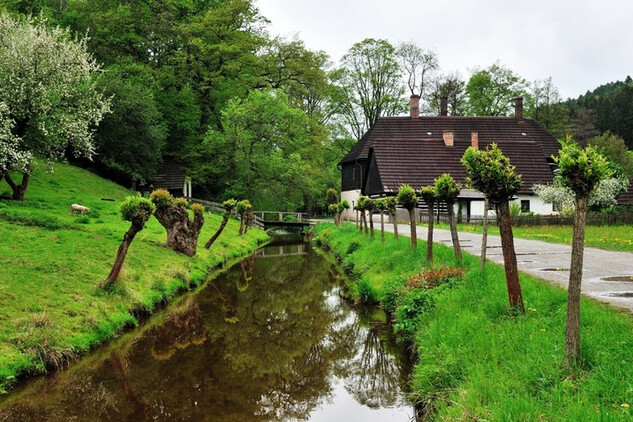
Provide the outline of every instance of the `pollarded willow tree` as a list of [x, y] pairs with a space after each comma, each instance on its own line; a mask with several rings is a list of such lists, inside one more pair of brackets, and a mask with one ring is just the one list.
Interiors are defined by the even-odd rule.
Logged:
[[434, 188], [437, 199], [444, 201], [447, 205], [448, 216], [450, 227], [452, 242], [456, 259], [460, 262], [462, 261], [462, 255], [456, 225], [454, 206], [461, 190], [461, 185], [456, 182], [450, 174], [444, 173], [435, 180]]
[[148, 199], [138, 196], [127, 196], [121, 204], [120, 209], [121, 215], [124, 220], [131, 222], [131, 226], [125, 234], [122, 243], [118, 249], [114, 264], [107, 278], [100, 284], [100, 288], [105, 289], [112, 285], [117, 279], [120, 273], [130, 245], [138, 232], [144, 229], [146, 223], [155, 210], [154, 204]]
[[394, 237], [397, 241], [398, 237], [398, 226], [396, 221], [397, 199], [395, 196], [390, 196], [385, 198], [386, 206], [386, 210], [390, 217], [393, 226], [394, 233]]
[[[348, 201], [346, 200], [344, 200], [338, 204], [338, 212], [342, 222], [342, 217], [344, 213], [350, 209], [350, 205]], [[347, 221], [349, 221], [349, 213], [347, 214], [348, 216]]]
[[554, 158], [558, 166], [556, 177], [560, 184], [571, 189], [575, 197], [575, 206], [572, 249], [568, 294], [565, 341], [565, 358], [567, 365], [571, 368], [577, 365], [580, 359], [580, 300], [583, 263], [586, 216], [588, 198], [601, 181], [608, 179], [614, 174], [607, 159], [595, 148], [591, 146], [582, 149], [568, 137], [563, 144], [558, 157]]
[[191, 206], [194, 216], [193, 220], [190, 219], [187, 207], [188, 203], [186, 199], [182, 198], [174, 198], [167, 190], [161, 189], [156, 189], [150, 196], [150, 200], [156, 207], [154, 214], [157, 219], [167, 232], [166, 246], [176, 251], [191, 257], [195, 255], [197, 251], [197, 244], [200, 232], [204, 223], [204, 207], [199, 204], [192, 204]]
[[381, 240], [383, 244], [385, 242], [384, 225], [384, 213], [387, 209], [387, 202], [386, 198], [380, 198], [382, 199], [377, 199], [375, 202], [375, 207], [380, 213], [381, 235]]
[[247, 224], [248, 215], [250, 211], [253, 207], [249, 200], [245, 199], [237, 202], [236, 207], [237, 212], [240, 217], [240, 221], [239, 234], [242, 235], [245, 231]]
[[417, 206], [418, 199], [414, 189], [408, 184], [403, 184], [400, 188], [396, 198], [398, 203], [408, 210], [409, 214], [410, 221], [411, 239], [411, 246], [416, 249], [417, 246], [417, 230], [415, 222], [415, 209]]
[[[2, 175], [13, 191], [13, 200], [23, 200], [32, 169], [32, 157], [36, 156], [48, 159], [58, 159], [63, 157], [67, 150], [71, 150], [75, 155], [91, 157], [94, 153], [93, 130], [109, 109], [109, 100], [99, 93], [96, 87], [95, 75], [99, 72], [99, 67], [87, 50], [86, 41], [73, 39], [68, 31], [58, 28], [49, 27], [44, 19], [26, 18], [14, 19], [0, 12], [0, 101], [8, 111], [13, 139], [9, 142], [4, 142], [2, 148], [10, 148], [11, 153], [22, 158]], [[18, 171], [22, 173], [21, 183], [15, 182], [8, 171]]]
[[231, 199], [224, 201], [222, 205], [224, 209], [222, 222], [217, 230], [211, 238], [207, 241], [205, 245], [204, 245], [206, 249], [209, 249], [222, 232], [227, 224], [233, 209], [235, 209], [237, 202], [235, 199]]
[[517, 261], [514, 246], [510, 214], [509, 199], [517, 193], [521, 185], [521, 175], [516, 173], [516, 169], [502, 153], [496, 144], [491, 144], [484, 150], [479, 150], [469, 146], [461, 160], [466, 169], [467, 176], [471, 185], [485, 195], [491, 203], [495, 205], [497, 212], [497, 218], [501, 239], [509, 302], [511, 307], [524, 313], [524, 306], [518, 272]]
[[428, 209], [428, 219], [427, 242], [427, 262], [432, 264], [433, 260], [433, 240], [434, 218], [434, 206], [437, 199], [437, 195], [434, 186], [426, 186], [421, 188], [419, 192], [420, 196], [427, 205]]
[[361, 217], [360, 231], [362, 232], [364, 226], [366, 236], [369, 232], [366, 212], [373, 208], [372, 200], [366, 196], [362, 195], [358, 197], [357, 202], [356, 208], [360, 211]]

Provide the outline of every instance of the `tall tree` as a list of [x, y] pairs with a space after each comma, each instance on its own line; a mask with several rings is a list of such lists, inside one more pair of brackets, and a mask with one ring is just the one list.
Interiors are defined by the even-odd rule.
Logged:
[[424, 102], [427, 98], [439, 69], [439, 62], [436, 52], [424, 49], [411, 40], [407, 42], [402, 42], [397, 46], [396, 55], [403, 71], [407, 86], [411, 95], [419, 95]]
[[[72, 39], [68, 31], [58, 28], [50, 28], [45, 20], [27, 19], [12, 19], [6, 14], [0, 12], [0, 103], [4, 103], [13, 122], [12, 130], [18, 142], [18, 151], [23, 154], [35, 155], [49, 159], [62, 158], [68, 148], [75, 154], [91, 157], [94, 152], [93, 130], [109, 109], [109, 101], [96, 89], [95, 76], [100, 68], [87, 51], [85, 41]], [[31, 166], [30, 162], [22, 173], [22, 183], [16, 183], [8, 173], [3, 176], [12, 189], [14, 200], [23, 200], [29, 181]]]
[[437, 199], [445, 202], [447, 206], [452, 242], [455, 256], [458, 262], [462, 262], [462, 255], [456, 225], [454, 206], [461, 190], [461, 185], [457, 183], [449, 173], [444, 173], [435, 180], [434, 188]]
[[418, 199], [414, 189], [409, 185], [403, 184], [400, 188], [396, 198], [398, 203], [404, 208], [408, 210], [409, 214], [410, 222], [410, 228], [411, 246], [416, 249], [417, 245], [417, 230], [415, 222], [415, 209], [417, 206]]
[[621, 167], [624, 174], [629, 180], [633, 179], [633, 156], [622, 138], [607, 131], [601, 135], [593, 138], [588, 141], [588, 144], [596, 148], [606, 157], [614, 163]]
[[532, 117], [540, 126], [549, 131], [552, 135], [558, 139], [562, 139], [569, 131], [569, 113], [565, 104], [563, 103], [557, 88], [553, 83], [551, 76], [543, 80], [538, 80], [533, 82], [530, 95], [532, 103], [528, 113], [528, 117]]
[[565, 342], [565, 360], [569, 367], [575, 367], [580, 361], [580, 299], [583, 264], [586, 215], [588, 197], [600, 182], [612, 176], [613, 172], [607, 159], [591, 146], [582, 149], [568, 137], [563, 144], [558, 157], [554, 158], [558, 166], [556, 176], [562, 186], [570, 188], [575, 196], [575, 206], [571, 261], [568, 294]]
[[249, 197], [261, 207], [276, 207], [295, 208], [301, 205], [306, 187], [310, 187], [314, 180], [313, 176], [319, 174], [326, 166], [323, 160], [323, 133], [302, 110], [289, 105], [286, 96], [282, 91], [252, 91], [245, 99], [232, 99], [223, 112], [221, 130], [210, 129], [198, 151], [200, 164], [191, 174], [201, 184], [213, 179], [221, 183], [220, 189], [227, 195], [238, 197]]
[[435, 114], [440, 114], [441, 110], [441, 102], [444, 97], [447, 102], [447, 111], [449, 115], [456, 116], [461, 116], [466, 113], [467, 101], [466, 90], [465, 92], [466, 83], [462, 78], [458, 72], [452, 72], [442, 76], [436, 80], [430, 94], [429, 111]]
[[353, 45], [343, 57], [341, 61], [341, 67], [332, 74], [337, 89], [334, 94], [333, 101], [337, 106], [337, 114], [343, 121], [351, 136], [356, 139], [360, 139], [374, 124], [380, 116], [392, 116], [405, 109], [405, 104], [402, 97], [403, 92], [400, 81], [401, 73], [397, 60], [394, 47], [386, 40], [369, 38]]
[[509, 199], [517, 193], [521, 184], [521, 175], [516, 173], [516, 167], [511, 164], [508, 158], [504, 156], [496, 144], [492, 144], [484, 150], [478, 150], [470, 146], [465, 152], [461, 162], [466, 167], [466, 171], [469, 182], [473, 187], [483, 193], [491, 203], [495, 205], [497, 212], [497, 220], [500, 232], [509, 302], [511, 308], [524, 312], [524, 308], [513, 239], [509, 205]]
[[508, 68], [497, 62], [486, 69], [476, 71], [470, 78], [466, 87], [466, 92], [468, 96], [468, 103], [467, 110], [469, 115], [486, 116], [506, 116], [511, 114], [513, 110], [513, 99], [517, 97], [528, 97], [528, 85], [527, 81]]

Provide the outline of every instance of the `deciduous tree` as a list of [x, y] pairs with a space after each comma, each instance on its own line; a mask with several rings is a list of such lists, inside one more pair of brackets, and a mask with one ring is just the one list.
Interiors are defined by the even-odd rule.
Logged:
[[118, 249], [114, 264], [107, 278], [100, 284], [100, 288], [104, 289], [110, 286], [115, 282], [119, 275], [130, 245], [138, 232], [144, 229], [146, 223], [155, 210], [154, 204], [148, 199], [137, 196], [127, 196], [121, 204], [120, 211], [122, 218], [127, 221], [131, 222], [131, 226], [125, 234], [122, 243]]
[[400, 188], [397, 197], [397, 202], [404, 208], [408, 210], [409, 214], [410, 221], [411, 239], [411, 246], [416, 249], [417, 245], [417, 230], [415, 222], [415, 209], [417, 206], [418, 199], [414, 189], [408, 184], [403, 184]]
[[457, 232], [455, 215], [454, 210], [454, 206], [461, 190], [461, 185], [455, 182], [451, 175], [447, 173], [444, 173], [435, 180], [434, 188], [437, 199], [445, 202], [447, 206], [451, 235], [455, 256], [458, 262], [462, 262], [462, 255]]
[[175, 198], [167, 191], [163, 189], [156, 189], [150, 196], [150, 200], [156, 207], [154, 214], [157, 219], [165, 229], [167, 234], [166, 245], [167, 247], [191, 257], [197, 253], [197, 244], [200, 232], [204, 223], [204, 207], [199, 204], [192, 204], [191, 206], [194, 216], [193, 220], [190, 219], [187, 207], [187, 200], [183, 198]]
[[580, 300], [583, 266], [584, 244], [587, 203], [588, 197], [600, 182], [612, 176], [613, 172], [607, 159], [591, 146], [582, 149], [568, 137], [563, 144], [558, 156], [554, 158], [558, 166], [556, 176], [562, 186], [570, 188], [575, 196], [575, 207], [571, 262], [568, 292], [565, 344], [565, 359], [568, 366], [573, 367], [579, 363], [580, 357]]
[[[371, 209], [372, 205], [371, 203], [372, 201], [369, 197], [362, 195], [358, 197], [356, 208], [360, 211], [361, 215], [361, 220], [360, 231], [362, 232], [364, 226], [365, 234], [366, 236], [369, 232], [367, 220], [367, 216], [366, 212]], [[371, 212], [370, 215], [371, 217]]]
[[385, 198], [386, 202], [386, 209], [391, 219], [393, 226], [394, 233], [394, 237], [397, 241], [398, 237], [398, 228], [396, 218], [397, 203], [397, 198], [394, 196], [390, 196]]
[[432, 264], [433, 260], [433, 237], [434, 215], [434, 206], [437, 199], [437, 194], [434, 186], [426, 186], [421, 188], [419, 192], [420, 196], [427, 205], [428, 209], [428, 219], [427, 242], [427, 262]]
[[[13, 122], [12, 131], [19, 145], [12, 150], [18, 152], [23, 158], [37, 156], [49, 159], [61, 159], [69, 148], [77, 156], [82, 155], [90, 157], [94, 154], [93, 130], [109, 109], [109, 101], [97, 90], [95, 77], [99, 67], [87, 50], [85, 41], [72, 38], [67, 30], [49, 27], [44, 19], [13, 19], [6, 14], [0, 12], [0, 103], [4, 103]], [[29, 181], [31, 166], [30, 161], [23, 170], [21, 183], [15, 182], [8, 172], [3, 176], [12, 189], [14, 200], [23, 200]]]
[[508, 68], [503, 66], [497, 62], [493, 64], [487, 69], [479, 70], [473, 73], [466, 86], [466, 92], [468, 96], [468, 105], [467, 109], [469, 115], [484, 116], [505, 116], [512, 113], [513, 99], [517, 97], [528, 97], [528, 82]]
[[369, 38], [353, 45], [343, 57], [341, 61], [341, 67], [332, 74], [335, 83], [338, 87], [334, 94], [333, 101], [337, 108], [337, 114], [343, 121], [347, 129], [353, 138], [360, 139], [374, 124], [379, 117], [394, 115], [404, 109], [405, 104], [402, 97], [403, 92], [400, 81], [401, 73], [397, 60], [394, 47], [386, 40]]
[[237, 202], [235, 199], [231, 199], [224, 201], [222, 205], [224, 209], [222, 222], [217, 230], [211, 238], [204, 244], [205, 248], [209, 249], [222, 232], [227, 224], [231, 214], [234, 209], [235, 209]]
[[511, 307], [524, 313], [524, 308], [513, 239], [510, 214], [509, 199], [518, 192], [521, 185], [521, 175], [516, 173], [516, 167], [511, 164], [508, 158], [504, 156], [496, 144], [492, 144], [484, 150], [479, 150], [469, 146], [461, 161], [466, 168], [467, 176], [470, 184], [485, 195], [491, 203], [495, 205], [497, 212], [497, 218], [501, 238], [509, 302]]

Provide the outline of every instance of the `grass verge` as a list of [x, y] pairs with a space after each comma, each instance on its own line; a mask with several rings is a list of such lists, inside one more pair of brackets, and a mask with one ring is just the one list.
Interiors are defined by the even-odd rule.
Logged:
[[[202, 284], [209, 269], [246, 254], [268, 240], [267, 234], [255, 228], [242, 237], [238, 235], [238, 223], [231, 220], [222, 235], [209, 251], [201, 247], [220, 224], [221, 215], [205, 213], [205, 224], [200, 236], [200, 246], [196, 257], [190, 258], [163, 247], [166, 232], [153, 217], [132, 243], [120, 279], [112, 290], [105, 292], [97, 287], [108, 274], [123, 236], [130, 224], [120, 219], [118, 208], [120, 202], [130, 191], [79, 168], [58, 164], [48, 173], [41, 163], [34, 173], [24, 202], [0, 201], [0, 394], [6, 392], [19, 376], [42, 373], [51, 367], [63, 366], [70, 360], [120, 333], [124, 327], [137, 325], [137, 315], [150, 312], [158, 305], [174, 297], [178, 292]], [[74, 202], [90, 207], [93, 211], [83, 217], [69, 215], [69, 207]]]
[[[631, 315], [583, 297], [581, 323], [582, 367], [576, 377], [570, 377], [563, 363], [566, 302], [565, 290], [525, 274], [520, 275], [527, 311], [525, 315], [513, 316], [509, 313], [504, 273], [502, 266], [488, 263], [485, 276], [478, 271], [478, 258], [465, 254], [463, 266], [465, 274], [425, 293], [411, 282], [413, 276], [425, 268], [425, 242], [420, 242], [417, 250], [411, 249], [409, 238], [401, 237], [397, 242], [390, 233], [384, 246], [378, 238], [372, 242], [349, 224], [339, 228], [329, 224], [315, 226], [315, 239], [335, 253], [350, 276], [351, 290], [358, 300], [375, 300], [395, 315], [395, 327], [414, 340], [419, 359], [414, 372], [413, 388], [420, 405], [430, 404], [436, 420], [555, 421], [621, 421], [633, 419], [629, 405], [633, 403], [633, 319]], [[435, 269], [455, 267], [452, 248], [435, 244]]]

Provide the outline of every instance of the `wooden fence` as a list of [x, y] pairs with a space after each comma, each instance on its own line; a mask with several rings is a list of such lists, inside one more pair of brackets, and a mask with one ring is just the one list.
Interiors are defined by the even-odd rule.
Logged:
[[[538, 215], [530, 216], [520, 215], [511, 217], [513, 226], [531, 226], [554, 225], [573, 225], [574, 216], [552, 215]], [[587, 225], [603, 225], [626, 224], [633, 224], [633, 214], [614, 214], [588, 213], [586, 220]], [[468, 217], [462, 216], [458, 216], [456, 221], [460, 224], [464, 224], [483, 225], [483, 216], [474, 216]], [[444, 222], [448, 223], [448, 218], [447, 214], [441, 214], [435, 217], [434, 221]], [[419, 222], [428, 222], [428, 216], [425, 212], [419, 216]], [[491, 224], [496, 224], [496, 216], [492, 214], [488, 217]]]

